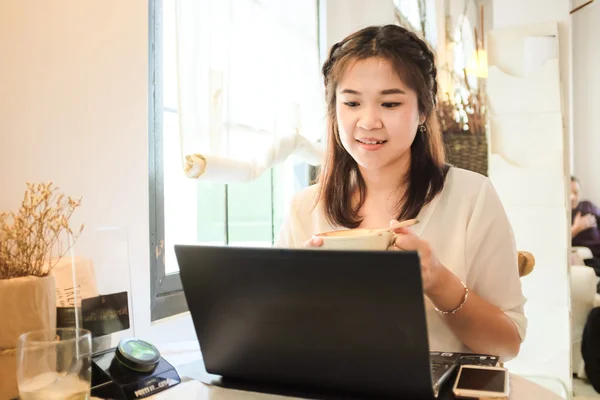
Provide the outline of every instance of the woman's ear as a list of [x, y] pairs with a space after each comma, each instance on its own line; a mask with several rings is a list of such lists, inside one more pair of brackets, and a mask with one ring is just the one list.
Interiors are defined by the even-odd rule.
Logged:
[[423, 125], [426, 121], [426, 116], [423, 114], [422, 113], [419, 117], [419, 125]]

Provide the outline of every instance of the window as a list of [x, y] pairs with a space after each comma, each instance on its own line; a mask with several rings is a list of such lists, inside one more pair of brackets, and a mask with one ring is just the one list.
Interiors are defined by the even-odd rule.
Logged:
[[424, 37], [434, 50], [437, 46], [437, 28], [436, 5], [435, 0], [394, 0], [394, 4], [399, 15], [397, 15], [400, 25], [404, 26], [416, 32], [424, 33]]
[[[453, 64], [454, 73], [461, 77], [463, 76], [464, 70], [468, 65], [469, 57], [472, 57], [476, 50], [476, 46], [473, 27], [467, 15], [468, 14], [461, 14], [458, 19], [458, 23], [454, 35], [454, 41], [456, 45], [454, 49], [454, 66]], [[477, 88], [478, 84], [477, 77], [467, 74], [468, 83], [473, 88]], [[469, 95], [465, 88], [461, 88], [462, 91], [461, 96], [465, 96], [464, 98]]]
[[[226, 185], [221, 183], [198, 181], [185, 178], [182, 169], [177, 103], [175, 0], [150, 0], [150, 136], [149, 145], [150, 211], [151, 271], [152, 321], [158, 320], [187, 310], [173, 248], [175, 243], [200, 243], [216, 245], [271, 246], [277, 234], [292, 196], [309, 184], [309, 166], [293, 157], [271, 169], [252, 182]], [[254, 72], [243, 59], [253, 53], [266, 57], [277, 57], [276, 49], [260, 43], [243, 43], [244, 32], [262, 27], [257, 21], [284, 24], [294, 45], [300, 46], [315, 58], [303, 57], [318, 73], [318, 9], [316, 1], [300, 0], [282, 2], [271, 0], [232, 0], [232, 10], [239, 16], [232, 19], [233, 41], [230, 49], [233, 61], [230, 67], [234, 99], [227, 125], [230, 140], [240, 140], [251, 148], [254, 135], [261, 135], [261, 129], [268, 129], [272, 121], [261, 119], [261, 107], [270, 107], [250, 95], [255, 91], [248, 86]], [[292, 18], [283, 21], [277, 8], [292, 8], [287, 12]], [[298, 71], [283, 71], [302, 78]], [[315, 98], [313, 104], [321, 104], [322, 98]], [[320, 132], [315, 132], [315, 137], [321, 137]]]

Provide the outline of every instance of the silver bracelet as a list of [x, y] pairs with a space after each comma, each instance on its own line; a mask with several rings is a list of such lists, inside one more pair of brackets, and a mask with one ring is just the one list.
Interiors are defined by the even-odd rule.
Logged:
[[466, 286], [464, 282], [461, 281], [462, 286], [463, 285], [465, 292], [464, 291], [464, 296], [461, 303], [454, 310], [448, 311], [444, 311], [434, 306], [435, 310], [440, 313], [440, 314], [445, 316], [448, 315], [453, 315], [457, 313], [465, 304], [467, 302], [469, 290]]

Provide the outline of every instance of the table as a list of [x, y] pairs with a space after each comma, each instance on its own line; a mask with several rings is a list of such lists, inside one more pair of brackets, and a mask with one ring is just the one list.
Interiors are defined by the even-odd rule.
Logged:
[[[177, 400], [181, 399], [200, 400], [229, 400], [233, 399], [248, 400], [289, 400], [293, 398], [282, 396], [236, 390], [207, 385], [186, 377], [186, 371], [185, 366], [202, 359], [197, 341], [172, 343], [159, 348], [163, 357], [178, 369], [183, 378], [181, 384], [166, 391], [148, 398], [154, 400]], [[510, 393], [509, 400], [560, 400], [564, 398], [545, 388], [518, 375], [510, 374]]]

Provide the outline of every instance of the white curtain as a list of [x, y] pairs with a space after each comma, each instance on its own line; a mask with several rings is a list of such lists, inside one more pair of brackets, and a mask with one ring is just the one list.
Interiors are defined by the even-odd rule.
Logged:
[[178, 105], [183, 166], [187, 177], [225, 183], [251, 181], [275, 164], [283, 161], [290, 155], [296, 155], [312, 165], [321, 164], [325, 149], [317, 140], [324, 132], [325, 107], [318, 55], [316, 0], [176, 0], [177, 67], [178, 81]]

